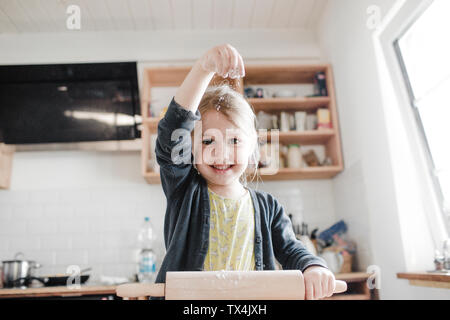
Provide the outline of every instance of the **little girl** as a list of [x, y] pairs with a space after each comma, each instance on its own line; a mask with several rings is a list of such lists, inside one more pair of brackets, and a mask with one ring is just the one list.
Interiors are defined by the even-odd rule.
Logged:
[[242, 270], [276, 270], [276, 260], [286, 269], [297, 269], [303, 272], [307, 299], [317, 299], [331, 296], [335, 287], [333, 273], [328, 270], [323, 260], [311, 254], [295, 236], [289, 219], [280, 203], [268, 193], [247, 188], [245, 178], [248, 170], [252, 165], [256, 171], [258, 159], [256, 119], [252, 109], [242, 95], [226, 86], [207, 88], [215, 73], [224, 78], [237, 78], [245, 76], [243, 59], [234, 47], [227, 44], [212, 48], [197, 60], [172, 100], [163, 118], [158, 125], [158, 134], [155, 151], [160, 170], [161, 182], [167, 201], [164, 229], [166, 254], [156, 279], [157, 283], [165, 282], [166, 271]]

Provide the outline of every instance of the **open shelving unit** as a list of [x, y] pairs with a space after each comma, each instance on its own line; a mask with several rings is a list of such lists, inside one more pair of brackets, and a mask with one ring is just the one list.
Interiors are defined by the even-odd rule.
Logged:
[[[335, 95], [332, 70], [330, 65], [326, 64], [316, 65], [246, 65], [246, 76], [242, 79], [224, 79], [216, 76], [212, 80], [210, 85], [226, 82], [234, 89], [244, 95], [244, 88], [248, 86], [256, 87], [260, 85], [313, 84], [315, 73], [320, 72], [325, 72], [328, 96], [312, 97], [272, 98], [251, 98], [247, 99], [252, 106], [256, 114], [261, 111], [278, 115], [281, 111], [289, 112], [302, 111], [313, 113], [319, 108], [327, 108], [330, 112], [332, 128], [320, 130], [279, 132], [278, 136], [280, 145], [285, 145], [294, 143], [302, 145], [323, 145], [327, 156], [333, 161], [331, 166], [308, 167], [296, 169], [290, 168], [281, 168], [274, 174], [267, 174], [265, 170], [260, 169], [261, 179], [267, 180], [331, 179], [344, 169], [341, 147], [339, 124], [336, 107]], [[152, 100], [151, 92], [154, 87], [179, 87], [192, 66], [168, 66], [166, 67], [150, 67], [143, 70], [141, 97], [142, 131], [142, 174], [148, 183], [160, 183], [159, 173], [152, 171], [148, 164], [150, 157], [150, 139], [152, 134], [156, 134], [159, 117], [150, 117], [149, 106]], [[267, 131], [267, 142], [271, 141], [271, 132]], [[260, 134], [260, 138], [264, 138], [264, 134]]]

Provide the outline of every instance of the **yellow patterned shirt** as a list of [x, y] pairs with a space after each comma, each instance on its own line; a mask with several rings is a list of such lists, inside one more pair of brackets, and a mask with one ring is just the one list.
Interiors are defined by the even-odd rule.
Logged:
[[205, 271], [233, 270], [246, 271], [255, 270], [254, 243], [254, 210], [252, 200], [248, 189], [245, 195], [238, 199], [225, 198], [219, 195], [208, 188], [210, 203], [210, 220], [209, 247], [203, 267]]

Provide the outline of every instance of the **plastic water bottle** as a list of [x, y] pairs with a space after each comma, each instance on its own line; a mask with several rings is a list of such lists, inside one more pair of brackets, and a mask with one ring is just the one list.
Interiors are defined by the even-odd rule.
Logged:
[[148, 282], [154, 282], [156, 273], [156, 259], [155, 255], [153, 251], [153, 243], [154, 239], [152, 226], [149, 217], [145, 217], [145, 220], [139, 232], [138, 237], [138, 243], [139, 249], [138, 260], [137, 273], [139, 282], [143, 283]]

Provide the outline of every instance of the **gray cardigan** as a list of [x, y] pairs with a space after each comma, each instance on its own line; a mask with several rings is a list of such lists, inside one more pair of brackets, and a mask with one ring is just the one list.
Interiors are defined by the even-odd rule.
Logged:
[[[156, 283], [164, 283], [166, 271], [201, 271], [208, 250], [210, 213], [209, 198], [206, 181], [193, 166], [193, 162], [191, 134], [196, 120], [200, 120], [201, 116], [198, 110], [194, 113], [181, 107], [173, 98], [163, 118], [158, 123], [158, 133], [155, 150], [157, 162], [160, 166], [160, 175], [163, 190], [167, 199], [164, 227], [164, 236], [166, 253], [156, 279]], [[272, 270], [277, 269], [275, 259], [282, 265], [283, 269], [297, 269], [303, 272], [308, 266], [316, 265], [327, 267], [324, 260], [311, 254], [300, 241], [296, 239], [290, 220], [279, 202], [269, 193], [249, 188], [255, 212], [255, 232], [254, 245], [256, 270]], [[182, 149], [188, 151], [183, 155]], [[171, 156], [173, 152], [173, 161]]]

